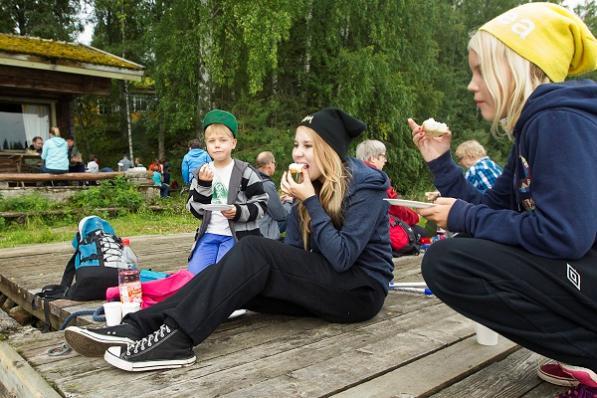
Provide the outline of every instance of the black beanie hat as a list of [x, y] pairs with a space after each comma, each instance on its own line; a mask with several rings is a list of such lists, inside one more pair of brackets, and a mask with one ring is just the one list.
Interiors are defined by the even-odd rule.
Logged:
[[338, 108], [326, 108], [306, 117], [299, 123], [299, 126], [305, 126], [311, 128], [316, 132], [336, 151], [340, 158], [344, 159], [351, 141], [366, 129], [366, 124], [359, 120], [354, 118]]

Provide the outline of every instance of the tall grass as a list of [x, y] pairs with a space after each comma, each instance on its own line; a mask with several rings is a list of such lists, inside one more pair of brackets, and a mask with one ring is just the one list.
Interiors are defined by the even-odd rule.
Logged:
[[[199, 223], [185, 208], [186, 198], [177, 196], [153, 203], [165, 209], [158, 213], [150, 210], [134, 190], [130, 189], [126, 182], [119, 180], [111, 184], [103, 184], [99, 187], [91, 189], [76, 197], [70, 202], [57, 204], [36, 194], [13, 199], [0, 199], [0, 211], [19, 211], [28, 213], [53, 209], [57, 209], [74, 211], [70, 214], [39, 217], [30, 217], [22, 224], [9, 222], [0, 216], [0, 248], [11, 248], [20, 245], [70, 241], [76, 233], [79, 219], [84, 216], [95, 214], [109, 221], [119, 236], [127, 236], [194, 232]], [[110, 207], [115, 205], [127, 207], [115, 216], [111, 216], [93, 209], [99, 207]]]
[[[118, 236], [152, 235], [159, 234], [168, 234], [188, 232], [194, 232], [200, 222], [189, 213], [184, 215], [167, 213], [157, 214], [144, 212], [124, 215], [113, 218], [106, 218], [114, 228]], [[55, 223], [50, 226], [45, 224], [43, 220], [36, 218], [28, 220], [25, 224], [12, 224], [4, 228], [0, 233], [0, 248], [12, 248], [20, 245], [70, 241], [77, 231], [78, 221], [61, 223]]]

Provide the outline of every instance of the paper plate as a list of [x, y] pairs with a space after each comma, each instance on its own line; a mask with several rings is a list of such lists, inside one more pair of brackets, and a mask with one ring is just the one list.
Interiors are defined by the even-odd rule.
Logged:
[[399, 199], [391, 199], [385, 198], [387, 199], [383, 199], [387, 201], [392, 205], [394, 205], [412, 208], [427, 208], [435, 206], [435, 204], [426, 202], [422, 202], [409, 200]]
[[206, 210], [213, 211], [218, 211], [229, 210], [235, 207], [233, 206], [235, 205], [225, 204], [205, 204], [201, 206], [201, 207]]

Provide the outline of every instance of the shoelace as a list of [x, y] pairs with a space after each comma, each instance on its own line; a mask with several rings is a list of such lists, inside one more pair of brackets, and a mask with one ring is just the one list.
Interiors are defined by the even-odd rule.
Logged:
[[564, 393], [558, 395], [556, 398], [597, 398], [597, 389], [586, 386], [580, 383], [577, 387], [571, 389]]
[[122, 248], [119, 242], [116, 241], [113, 236], [109, 235], [105, 235], [98, 230], [98, 241], [100, 245], [104, 261], [104, 263], [120, 263], [122, 255]]
[[129, 356], [133, 354], [137, 354], [152, 346], [153, 344], [158, 342], [171, 332], [171, 329], [166, 325], [164, 324], [160, 326], [160, 328], [151, 334], [145, 337], [140, 340], [138, 340], [133, 343], [127, 344], [126, 356]]

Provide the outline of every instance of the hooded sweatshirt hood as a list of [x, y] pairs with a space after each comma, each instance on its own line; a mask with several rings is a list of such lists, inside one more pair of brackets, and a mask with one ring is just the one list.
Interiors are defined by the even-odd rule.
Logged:
[[194, 177], [195, 170], [199, 169], [202, 165], [211, 161], [211, 159], [206, 151], [200, 148], [191, 148], [183, 158], [181, 165], [181, 169], [183, 181], [186, 184], [190, 184], [190, 183]]
[[349, 186], [348, 194], [349, 196], [360, 190], [378, 190], [385, 191], [390, 187], [390, 182], [386, 174], [381, 170], [367, 166], [364, 162], [354, 158], [347, 158], [347, 164], [352, 176], [352, 180]]
[[68, 147], [66, 141], [60, 137], [54, 136], [44, 142], [41, 158], [45, 161], [44, 165], [47, 169], [56, 170], [68, 170], [69, 166], [68, 151]]
[[519, 131], [536, 115], [542, 111], [559, 109], [564, 110], [571, 110], [587, 117], [591, 115], [597, 116], [597, 83], [591, 80], [573, 80], [564, 83], [540, 85], [530, 96], [516, 125], [514, 135], [517, 136], [517, 131]]

